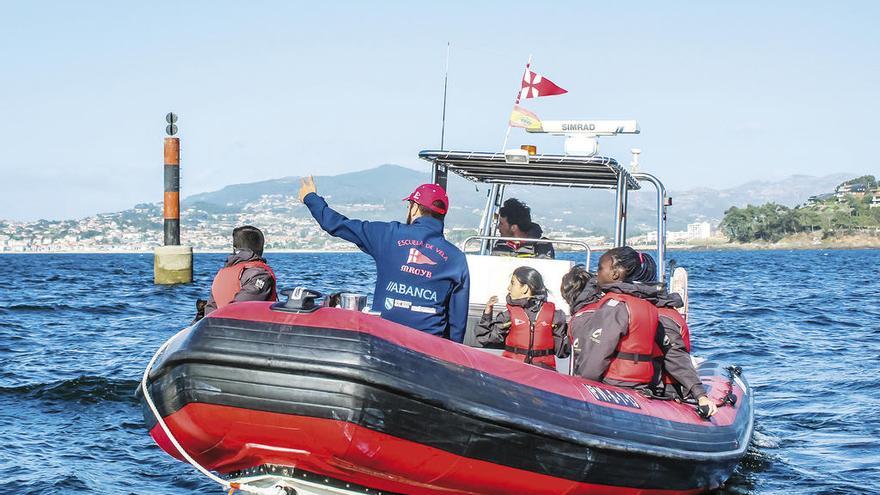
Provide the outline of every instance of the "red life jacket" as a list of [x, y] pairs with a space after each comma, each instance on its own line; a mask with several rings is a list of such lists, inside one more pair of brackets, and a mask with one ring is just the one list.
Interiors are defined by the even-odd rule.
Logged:
[[688, 325], [682, 314], [674, 308], [658, 308], [658, 316], [670, 319], [674, 322], [680, 333], [684, 342], [685, 348], [689, 354], [691, 351], [691, 345]]
[[507, 309], [509, 313], [511, 325], [505, 341], [505, 350], [503, 356], [554, 370], [556, 370], [555, 349], [553, 334], [553, 321], [555, 313], [555, 305], [550, 302], [544, 302], [537, 314], [534, 322], [531, 321], [526, 310], [519, 306], [508, 305]]
[[640, 384], [656, 384], [659, 378], [660, 360], [663, 354], [660, 344], [662, 337], [659, 326], [658, 311], [654, 305], [647, 301], [631, 295], [608, 292], [599, 301], [586, 305], [575, 313], [572, 317], [589, 312], [594, 312], [611, 300], [615, 300], [626, 304], [629, 314], [628, 333], [621, 338], [603, 378], [622, 382]]
[[569, 324], [573, 318], [582, 314], [590, 312], [595, 312], [599, 305], [602, 300], [591, 303], [585, 305], [579, 309], [569, 317]]
[[[658, 316], [661, 318], [666, 318], [673, 321], [674, 325], [678, 330], [683, 340], [685, 349], [689, 354], [691, 351], [691, 345], [688, 326], [684, 317], [676, 309], [665, 307], [663, 308], [658, 308]], [[664, 371], [663, 376], [663, 382], [667, 384], [672, 384], [677, 383], [669, 374]]]
[[[241, 276], [245, 269], [252, 268], [261, 268], [267, 271], [270, 275], [275, 286], [276, 278], [274, 272], [267, 264], [261, 261], [254, 260], [240, 263], [225, 267], [218, 271], [213, 281], [211, 290], [212, 296], [216, 304], [218, 309], [230, 304], [241, 289]], [[274, 288], [268, 301], [276, 301], [278, 297]]]

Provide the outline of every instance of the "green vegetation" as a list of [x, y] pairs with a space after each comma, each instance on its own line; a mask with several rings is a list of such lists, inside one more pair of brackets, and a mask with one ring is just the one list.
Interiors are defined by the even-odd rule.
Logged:
[[806, 232], [821, 233], [823, 238], [839, 235], [880, 229], [880, 208], [871, 208], [873, 194], [880, 194], [877, 190], [877, 182], [874, 177], [869, 175], [856, 178], [843, 183], [836, 189], [840, 190], [843, 186], [864, 185], [866, 190], [862, 193], [844, 193], [811, 198], [805, 205], [792, 208], [774, 203], [769, 203], [759, 206], [749, 205], [744, 208], [732, 207], [725, 211], [725, 215], [719, 227], [731, 241], [744, 243], [757, 241], [777, 242], [786, 236]]
[[877, 189], [878, 185], [877, 181], [874, 176], [870, 175], [865, 175], [844, 182], [838, 187], [846, 185], [853, 185], [862, 184], [869, 190]]

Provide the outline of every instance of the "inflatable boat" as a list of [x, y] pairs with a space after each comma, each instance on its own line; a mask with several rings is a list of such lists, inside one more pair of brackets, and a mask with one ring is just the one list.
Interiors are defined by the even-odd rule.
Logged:
[[[150, 435], [168, 454], [184, 460], [228, 490], [260, 494], [326, 495], [331, 494], [535, 494], [666, 495], [700, 493], [722, 485], [746, 453], [753, 431], [753, 398], [741, 369], [709, 361], [698, 364], [699, 375], [719, 409], [715, 416], [705, 420], [691, 403], [657, 397], [573, 376], [563, 363], [556, 372], [503, 357], [474, 346], [472, 331], [462, 345], [396, 324], [369, 313], [315, 302], [317, 295], [298, 288], [286, 302], [240, 302], [219, 309], [166, 342], [146, 368], [140, 390]], [[432, 163], [432, 181], [445, 187], [449, 171], [490, 187], [478, 234], [463, 241], [470, 274], [471, 326], [478, 320], [490, 295], [503, 300], [511, 271], [525, 264], [540, 271], [547, 286], [555, 289], [576, 260], [492, 256], [491, 244], [511, 240], [494, 234], [494, 219], [508, 185], [612, 190], [615, 194], [613, 246], [626, 245], [627, 193], [648, 182], [657, 192], [657, 281], [666, 285], [665, 240], [668, 198], [661, 182], [649, 173], [630, 173], [611, 158], [577, 154], [577, 150], [596, 149], [595, 136], [639, 131], [634, 121], [562, 121], [545, 127], [570, 129], [575, 141], [564, 155], [536, 155], [534, 148], [498, 153], [463, 151], [423, 151], [419, 156]], [[592, 249], [582, 239], [540, 239], [584, 251], [584, 264], [591, 266]], [[686, 272], [668, 285], [687, 299]], [[549, 299], [566, 313], [569, 306], [552, 290]]]
[[[746, 451], [752, 428], [751, 395], [744, 378], [707, 362], [699, 370], [713, 400], [725, 404], [711, 420], [702, 419], [691, 404], [649, 398], [639, 393], [531, 366], [423, 333], [365, 313], [330, 307], [307, 312], [291, 312], [281, 304], [250, 302], [230, 305], [217, 311], [177, 336], [152, 368], [147, 387], [160, 414], [181, 445], [202, 466], [234, 478], [285, 472], [287, 478], [309, 480], [359, 493], [406, 493], [653, 494], [696, 493], [723, 483]], [[180, 457], [149, 410], [144, 411], [154, 441], [171, 455]]]

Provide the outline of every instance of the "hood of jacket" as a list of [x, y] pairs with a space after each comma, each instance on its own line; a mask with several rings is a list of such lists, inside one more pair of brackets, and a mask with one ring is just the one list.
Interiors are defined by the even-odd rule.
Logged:
[[657, 307], [664, 308], [680, 308], [684, 306], [684, 304], [681, 295], [675, 292], [668, 292], [664, 289], [659, 293], [658, 298], [655, 304]]
[[660, 285], [654, 284], [647, 284], [636, 282], [614, 282], [607, 284], [601, 284], [600, 289], [604, 292], [613, 292], [632, 296], [644, 299], [656, 305], [660, 298], [661, 294], [666, 292]]
[[250, 261], [265, 261], [263, 258], [255, 254], [252, 250], [243, 248], [237, 250], [232, 254], [228, 256], [226, 262], [225, 266], [228, 267], [234, 265], [238, 263]]
[[587, 284], [574, 298], [570, 305], [570, 313], [573, 314], [585, 306], [599, 300], [603, 295], [603, 291], [598, 286], [593, 277]]

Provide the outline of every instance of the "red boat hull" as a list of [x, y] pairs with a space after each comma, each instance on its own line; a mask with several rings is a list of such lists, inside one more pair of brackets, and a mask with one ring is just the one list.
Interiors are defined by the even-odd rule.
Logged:
[[[258, 412], [207, 404], [190, 404], [165, 420], [173, 432], [201, 431], [200, 438], [175, 433], [178, 441], [191, 447], [202, 448], [198, 457], [200, 461], [226, 472], [262, 465], [285, 465], [384, 491], [422, 495], [436, 494], [440, 484], [447, 493], [486, 493], [486, 487], [492, 487], [491, 492], [500, 494], [525, 493], [535, 495], [576, 494], [607, 495], [671, 495], [701, 493], [702, 489], [679, 490], [637, 489], [575, 482], [459, 456], [380, 433], [344, 422], [272, 413]], [[172, 455], [177, 453], [159, 426], [155, 426], [150, 432], [157, 444]], [[405, 483], [392, 473], [408, 473]]]
[[[391, 493], [669, 494], [697, 493], [717, 486], [728, 477], [744, 453], [752, 428], [751, 398], [744, 380], [725, 377], [718, 366], [700, 369], [713, 397], [720, 400], [729, 390], [738, 400], [734, 406], [722, 407], [712, 421], [702, 420], [687, 404], [647, 399], [634, 392], [559, 374], [482, 352], [364, 314], [336, 309], [323, 309], [306, 315], [273, 311], [267, 303], [238, 303], [211, 314], [165, 352], [149, 379], [150, 393], [175, 437], [200, 464], [225, 474], [265, 465], [290, 466], [301, 472]], [[178, 456], [162, 430], [147, 416], [153, 438], [166, 452]]]

